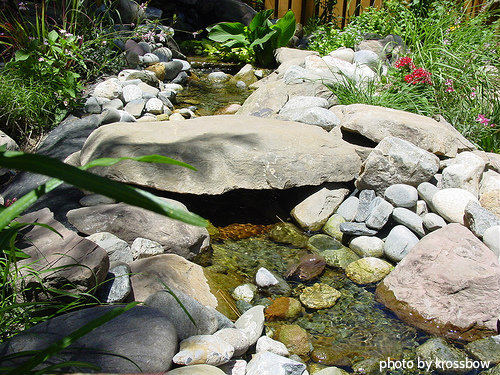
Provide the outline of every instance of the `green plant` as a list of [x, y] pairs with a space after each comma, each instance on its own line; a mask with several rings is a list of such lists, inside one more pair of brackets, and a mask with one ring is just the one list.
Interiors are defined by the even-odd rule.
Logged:
[[[17, 10], [6, 8], [0, 9], [0, 45], [4, 50], [1, 55], [4, 59], [10, 60], [0, 74], [7, 79], [0, 82], [0, 91], [7, 91], [13, 80], [16, 84], [14, 87], [27, 92], [20, 95], [21, 100], [8, 101], [0, 99], [0, 104], [4, 104], [4, 110], [0, 112], [0, 119], [3, 128], [21, 143], [27, 142], [33, 136], [37, 136], [55, 125], [78, 105], [78, 95], [83, 89], [82, 81], [95, 77], [101, 72], [108, 70], [110, 66], [116, 66], [116, 61], [120, 61], [118, 53], [113, 50], [111, 41], [118, 34], [105, 32], [112, 18], [106, 13], [96, 16], [92, 12], [91, 2], [86, 0], [55, 1], [43, 0], [41, 3], [28, 6], [22, 2]], [[44, 88], [43, 99], [38, 97], [40, 88]]]
[[309, 39], [309, 49], [317, 51], [322, 55], [326, 55], [335, 50], [341, 47], [355, 48], [353, 47], [364, 39], [361, 32], [355, 25], [346, 27], [344, 30], [337, 29], [333, 24], [329, 23], [317, 27], [312, 32]]
[[208, 28], [207, 29], [209, 39], [221, 43], [223, 47], [232, 48], [243, 48], [254, 51], [256, 65], [264, 67], [269, 67], [275, 63], [274, 56], [274, 51], [280, 47], [286, 46], [295, 32], [295, 17], [292, 11], [288, 11], [285, 16], [273, 24], [269, 19], [273, 12], [272, 8], [257, 13], [252, 20], [248, 27], [243, 24], [238, 22], [230, 22], [220, 23]]

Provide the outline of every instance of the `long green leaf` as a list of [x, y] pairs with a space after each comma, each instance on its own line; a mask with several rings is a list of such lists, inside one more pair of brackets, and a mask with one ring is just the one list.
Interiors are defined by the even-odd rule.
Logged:
[[[152, 194], [140, 189], [99, 176], [82, 170], [92, 166], [104, 165], [108, 166], [123, 160], [140, 160], [144, 162], [161, 162], [167, 164], [174, 163], [172, 159], [156, 155], [146, 157], [130, 158], [119, 158], [113, 159], [107, 158], [102, 161], [96, 160], [92, 161], [90, 166], [84, 166], [80, 169], [51, 158], [45, 156], [11, 151], [0, 152], [0, 165], [7, 168], [21, 170], [46, 175], [54, 178], [19, 199], [13, 204], [0, 212], [0, 229], [4, 228], [15, 218], [31, 205], [42, 195], [52, 190], [64, 181], [77, 187], [110, 197], [118, 201], [139, 207], [197, 226], [207, 226], [209, 222], [197, 215], [180, 209]], [[175, 161], [176, 164], [184, 166], [184, 163]]]
[[118, 307], [108, 312], [97, 318], [63, 338], [54, 343], [44, 350], [40, 351], [28, 361], [13, 370], [9, 371], [7, 375], [14, 375], [23, 374], [28, 372], [54, 355], [65, 349], [78, 339], [119, 315], [129, 310], [138, 304], [136, 301], [123, 307]]
[[268, 22], [269, 17], [273, 14], [274, 10], [272, 9], [267, 9], [259, 12], [254, 16], [249, 26], [250, 33], [251, 32], [252, 32], [258, 28], [258, 27], [262, 27], [269, 26], [269, 20]]

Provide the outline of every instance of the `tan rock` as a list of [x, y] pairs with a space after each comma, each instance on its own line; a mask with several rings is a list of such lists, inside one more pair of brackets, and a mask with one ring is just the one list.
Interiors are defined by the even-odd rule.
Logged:
[[377, 298], [406, 322], [430, 333], [454, 339], [471, 341], [496, 334], [497, 320], [500, 313], [500, 266], [497, 256], [465, 227], [455, 223], [433, 232], [422, 238], [388, 276], [378, 285], [376, 293]]
[[144, 301], [151, 295], [160, 290], [166, 289], [164, 284], [175, 288], [192, 297], [205, 306], [217, 308], [217, 299], [210, 291], [207, 279], [204, 274], [202, 267], [183, 258], [183, 257], [173, 254], [166, 254], [138, 260], [130, 263], [131, 273], [131, 281], [134, 299], [136, 301]]
[[141, 131], [137, 132], [137, 127], [126, 123], [104, 125], [91, 134], [84, 145], [81, 155], [82, 164], [100, 157], [134, 156], [167, 153], [169, 157], [192, 164], [198, 171], [171, 165], [123, 161], [110, 167], [95, 168], [92, 172], [124, 182], [147, 186], [161, 190], [194, 194], [219, 194], [236, 189], [286, 189], [296, 186], [319, 185], [325, 182], [351, 181], [359, 171], [360, 160], [352, 147], [341, 139], [332, 136], [319, 127], [293, 122], [247, 116], [205, 116], [180, 122], [173, 122], [167, 126], [162, 122], [141, 123]]
[[494, 190], [483, 194], [480, 197], [480, 203], [482, 207], [487, 209], [494, 213], [499, 219], [500, 217], [500, 190]]
[[165, 79], [166, 73], [165, 67], [164, 64], [160, 63], [156, 63], [146, 68], [146, 70], [153, 72], [158, 79], [159, 81], [163, 81]]
[[345, 269], [347, 277], [353, 281], [358, 284], [368, 284], [377, 282], [381, 280], [389, 274], [393, 268], [391, 264], [381, 259], [373, 257], [366, 257], [355, 261], [349, 264]]
[[[423, 149], [438, 155], [442, 155], [453, 157], [460, 151], [471, 150], [475, 150], [474, 146], [449, 124], [444, 122], [439, 122], [427, 117], [403, 111], [381, 107], [362, 104], [353, 104], [342, 107], [344, 115], [341, 127], [346, 131], [358, 133], [377, 143], [387, 136], [397, 137], [408, 141]], [[439, 137], [435, 136], [439, 133]]]

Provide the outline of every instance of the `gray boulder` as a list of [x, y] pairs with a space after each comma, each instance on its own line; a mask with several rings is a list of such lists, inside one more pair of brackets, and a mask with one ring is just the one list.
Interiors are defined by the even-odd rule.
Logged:
[[106, 282], [99, 287], [97, 295], [100, 301], [106, 303], [116, 303], [123, 302], [130, 293], [131, 289], [130, 275], [131, 271], [129, 265], [121, 263], [110, 269], [106, 278]]
[[376, 197], [370, 204], [368, 216], [365, 223], [368, 228], [379, 230], [386, 224], [389, 219], [394, 208], [391, 204], [380, 197]]
[[378, 195], [382, 195], [387, 188], [391, 185], [399, 183], [417, 186], [421, 183], [428, 181], [437, 173], [439, 166], [439, 159], [434, 155], [420, 148], [409, 142], [402, 139], [391, 136], [383, 139], [369, 155], [361, 167], [360, 177], [356, 180], [356, 187], [361, 190], [364, 189], [372, 189], [376, 191]]
[[385, 199], [396, 207], [400, 207], [409, 208], [414, 207], [417, 203], [418, 197], [418, 193], [417, 189], [413, 186], [402, 184], [397, 184], [389, 186], [385, 191], [384, 194]]
[[[206, 228], [195, 227], [147, 210], [122, 203], [89, 207], [84, 207], [68, 212], [68, 220], [82, 233], [91, 234], [102, 232], [110, 232], [130, 244], [138, 237], [145, 238], [160, 243], [166, 253], [174, 253], [190, 259], [209, 246], [209, 236]], [[179, 208], [185, 210], [185, 206], [175, 201], [169, 200]]]
[[478, 203], [471, 200], [466, 206], [465, 209], [464, 221], [466, 225], [477, 237], [482, 238], [486, 230], [491, 227], [495, 226], [500, 225], [500, 219], [494, 214], [490, 211], [484, 208]]
[[[218, 321], [215, 313], [211, 310], [204, 306], [192, 297], [172, 287], [171, 291], [177, 298], [177, 299], [167, 290], [161, 290], [148, 297], [144, 305], [157, 309], [166, 315], [173, 324], [177, 333], [179, 340], [183, 340], [189, 337], [197, 335], [209, 335], [215, 333], [218, 328]], [[193, 323], [185, 311], [181, 306], [182, 305], [187, 311], [196, 324]]]
[[[164, 372], [170, 368], [177, 346], [177, 336], [173, 325], [167, 316], [155, 309], [142, 306], [136, 306], [96, 328], [50, 359], [50, 364], [66, 361], [76, 361], [85, 362], [98, 366], [103, 373], [109, 373]], [[0, 347], [0, 366], [13, 365], [12, 361], [1, 360], [6, 355], [29, 350], [41, 350], [62, 339], [78, 329], [118, 307], [116, 306], [98, 306], [68, 313], [39, 324], [15, 336]], [[72, 364], [66, 371], [71, 373], [88, 371], [87, 368]], [[15, 360], [14, 364], [19, 364], [26, 360], [24, 356]]]
[[221, 116], [201, 117], [171, 124], [167, 127], [161, 122], [142, 123], [140, 134], [133, 124], [113, 124], [102, 126], [88, 139], [81, 153], [82, 164], [100, 157], [136, 156], [151, 154], [164, 154], [168, 149], [168, 156], [189, 163], [199, 171], [162, 164], [138, 163], [126, 161], [110, 167], [96, 168], [92, 172], [124, 182], [143, 185], [161, 190], [194, 194], [219, 194], [236, 189], [286, 189], [296, 186], [319, 185], [325, 182], [351, 181], [359, 171], [360, 159], [352, 147], [338, 137], [333, 136], [318, 128], [299, 123], [244, 116]]

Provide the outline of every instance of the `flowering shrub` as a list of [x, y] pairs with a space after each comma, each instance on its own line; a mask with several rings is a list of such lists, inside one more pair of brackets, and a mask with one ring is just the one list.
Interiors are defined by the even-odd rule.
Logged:
[[406, 71], [410, 71], [411, 73], [404, 76], [405, 82], [411, 84], [415, 85], [420, 84], [425, 84], [432, 85], [431, 73], [423, 68], [419, 67], [417, 68], [410, 57], [404, 57], [397, 60], [394, 65], [398, 69]]

